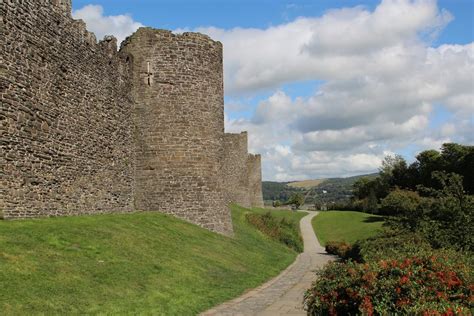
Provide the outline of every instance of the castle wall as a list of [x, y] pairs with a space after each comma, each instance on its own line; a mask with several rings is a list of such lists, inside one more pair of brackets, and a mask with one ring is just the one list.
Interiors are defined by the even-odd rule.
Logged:
[[262, 206], [260, 156], [247, 155], [247, 134], [224, 134], [222, 45], [201, 34], [191, 33], [176, 35], [168, 31], [142, 28], [124, 42], [119, 53], [115, 38], [109, 36], [97, 44], [95, 35], [86, 30], [85, 22], [71, 19], [71, 0], [0, 0], [0, 177], [0, 216], [8, 219], [34, 217], [119, 212], [138, 210], [160, 211], [174, 215], [219, 233], [232, 234], [231, 214], [227, 206], [230, 201], [246, 206]]
[[0, 71], [0, 92], [1, 96], [0, 119], [0, 167], [1, 173], [0, 208], [5, 218], [11, 218], [133, 211], [133, 199], [132, 104], [127, 92], [130, 88], [126, 61], [116, 52], [116, 39], [110, 38], [96, 45], [95, 35], [86, 31], [85, 24], [70, 17], [71, 0], [10, 0], [1, 2]]
[[263, 198], [262, 187], [261, 164], [261, 156], [257, 155], [249, 154], [247, 161], [249, 176], [249, 188], [250, 202], [253, 207], [264, 207]]
[[225, 201], [228, 203], [236, 203], [247, 208], [251, 206], [249, 191], [249, 173], [247, 163], [248, 155], [247, 132], [243, 132], [239, 134], [224, 134], [224, 148], [225, 156], [223, 166], [224, 185]]
[[133, 68], [133, 87], [132, 94], [135, 101], [134, 123], [135, 131], [136, 170], [135, 207], [141, 210], [157, 210], [174, 215], [215, 231], [227, 234], [232, 233], [231, 214], [225, 202], [222, 186], [222, 164], [224, 156], [223, 140], [224, 130], [222, 45], [201, 34], [187, 33], [180, 35], [173, 34], [169, 31], [141, 28], [123, 43], [121, 51], [132, 56]]

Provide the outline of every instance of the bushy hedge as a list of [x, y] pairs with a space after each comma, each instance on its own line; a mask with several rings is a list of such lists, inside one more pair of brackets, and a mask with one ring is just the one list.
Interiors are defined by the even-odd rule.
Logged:
[[395, 231], [388, 231], [378, 236], [350, 245], [344, 242], [327, 242], [326, 251], [339, 256], [342, 260], [327, 266], [318, 273], [318, 279], [305, 296], [305, 302], [311, 315], [349, 315], [362, 314], [366, 315], [377, 314], [413, 314], [440, 315], [469, 314], [469, 308], [473, 308], [473, 277], [474, 257], [471, 252], [461, 252], [450, 249], [433, 249], [428, 241], [422, 235], [414, 233], [401, 234]]
[[403, 215], [412, 213], [416, 212], [416, 211], [420, 204], [422, 199], [418, 193], [414, 191], [402, 190], [397, 188], [389, 193], [385, 198], [381, 200], [381, 204], [379, 214], [384, 215]]
[[433, 250], [428, 241], [421, 236], [415, 233], [406, 233], [402, 234], [392, 231], [387, 231], [382, 234], [368, 239], [356, 242], [351, 249], [350, 254], [351, 255], [350, 259], [362, 262], [366, 262], [382, 260], [397, 259], [403, 259], [412, 256], [419, 256], [427, 254], [431, 254]]
[[298, 252], [303, 252], [303, 242], [301, 237], [299, 233], [299, 228], [297, 223], [292, 221], [285, 218], [278, 219], [271, 215], [271, 212], [266, 212], [265, 214], [247, 213], [246, 215], [246, 219], [250, 224], [254, 226], [263, 233], [268, 236], [284, 244]]
[[412, 257], [405, 259], [372, 261], [368, 263], [358, 263], [351, 261], [345, 263], [337, 262], [331, 263], [318, 273], [319, 277], [312, 287], [305, 295], [305, 304], [310, 315], [354, 315], [358, 314], [369, 315], [405, 314], [422, 315], [469, 315], [472, 307], [474, 285], [471, 272], [467, 265], [448, 256], [442, 255], [430, 255], [432, 256]]
[[373, 261], [393, 259], [402, 259], [411, 256], [417, 256], [427, 254], [431, 254], [433, 250], [429, 243], [420, 235], [413, 233], [409, 233], [401, 235], [393, 231], [386, 231], [374, 237], [359, 241], [352, 245], [345, 242], [335, 241], [330, 241], [326, 243], [325, 251], [331, 254], [336, 255], [343, 261], [351, 260], [362, 263]]
[[330, 254], [339, 256], [340, 258], [345, 259], [349, 257], [350, 256], [353, 249], [353, 246], [345, 242], [341, 241], [329, 241], [328, 243], [327, 241], [325, 248], [326, 252]]

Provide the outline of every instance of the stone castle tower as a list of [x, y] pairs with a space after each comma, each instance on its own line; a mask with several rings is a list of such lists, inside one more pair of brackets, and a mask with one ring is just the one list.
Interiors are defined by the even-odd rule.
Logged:
[[142, 28], [124, 42], [121, 51], [131, 56], [134, 108], [136, 152], [136, 170], [135, 205], [137, 209], [150, 210], [159, 210], [191, 220], [198, 217], [203, 219], [201, 224], [213, 230], [231, 230], [231, 222], [224, 201], [222, 186], [222, 167], [224, 126], [222, 45], [201, 34], [187, 33], [176, 35], [168, 31]]
[[98, 43], [94, 35], [86, 30], [84, 22], [71, 19], [71, 0], [12, 0], [2, 2], [0, 88], [1, 97], [0, 120], [0, 162], [2, 174], [0, 206], [4, 218], [16, 218], [120, 212], [145, 210], [169, 213], [217, 232], [231, 235], [232, 227], [228, 203], [236, 202], [246, 206], [262, 206], [260, 157], [247, 154], [247, 135], [224, 134], [222, 45], [201, 34], [195, 33], [174, 34], [168, 31], [142, 28], [126, 40], [118, 52], [116, 38], [108, 37]]

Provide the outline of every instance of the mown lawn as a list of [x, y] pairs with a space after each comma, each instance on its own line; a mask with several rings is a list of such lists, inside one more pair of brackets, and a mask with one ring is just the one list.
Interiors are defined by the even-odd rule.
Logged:
[[[295, 252], [263, 235], [245, 221], [246, 209], [233, 205], [232, 212], [235, 234], [234, 238], [224, 237], [172, 217], [154, 212], [119, 215], [107, 215], [59, 218], [9, 222], [0, 221], [0, 310], [2, 315], [57, 314], [106, 314], [193, 315], [239, 295], [247, 289], [255, 287], [277, 274], [291, 263], [297, 257]], [[279, 211], [277, 215], [299, 220], [304, 214]]]
[[326, 212], [320, 212], [312, 221], [312, 225], [315, 232], [321, 245], [325, 246], [326, 242], [331, 241], [344, 241], [348, 243], [353, 243], [358, 240], [368, 238], [375, 235], [382, 229], [383, 217], [359, 212], [343, 211], [328, 211]]
[[254, 208], [253, 207], [252, 212], [260, 214], [264, 214], [270, 211], [270, 212], [274, 217], [278, 219], [285, 218], [289, 220], [299, 224], [301, 218], [305, 217], [308, 213], [303, 211], [297, 211], [299, 212], [286, 210], [267, 208], [268, 209], [262, 208]]

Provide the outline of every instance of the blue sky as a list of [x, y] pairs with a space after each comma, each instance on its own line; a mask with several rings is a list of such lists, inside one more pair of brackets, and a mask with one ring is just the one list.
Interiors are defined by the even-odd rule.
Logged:
[[74, 17], [85, 19], [89, 29], [98, 35], [111, 34], [123, 39], [141, 25], [180, 31], [199, 31], [223, 42], [226, 85], [226, 130], [230, 132], [249, 131], [250, 150], [263, 154], [263, 175], [266, 180], [285, 180], [345, 176], [375, 171], [386, 154], [400, 153], [410, 160], [421, 150], [438, 147], [444, 142], [453, 141], [472, 144], [474, 140], [474, 76], [474, 0], [422, 0], [346, 1], [331, 0], [315, 1], [235, 1], [199, 0], [195, 1], [117, 0], [73, 0]]
[[[94, 4], [103, 6], [105, 15], [130, 14], [136, 20], [148, 26], [167, 29], [192, 28], [207, 26], [213, 26], [221, 28], [232, 28], [236, 27], [253, 28], [262, 28], [287, 22], [301, 16], [319, 16], [328, 10], [344, 7], [352, 7], [360, 5], [373, 9], [381, 1], [327, 0], [312, 1], [244, 0], [171, 0], [166, 1], [154, 0], [73, 0], [73, 8], [77, 10], [87, 5]], [[445, 28], [436, 43], [455, 43], [464, 44], [474, 41], [474, 0], [444, 0], [438, 2], [439, 7], [446, 9], [454, 15], [455, 19]]]

